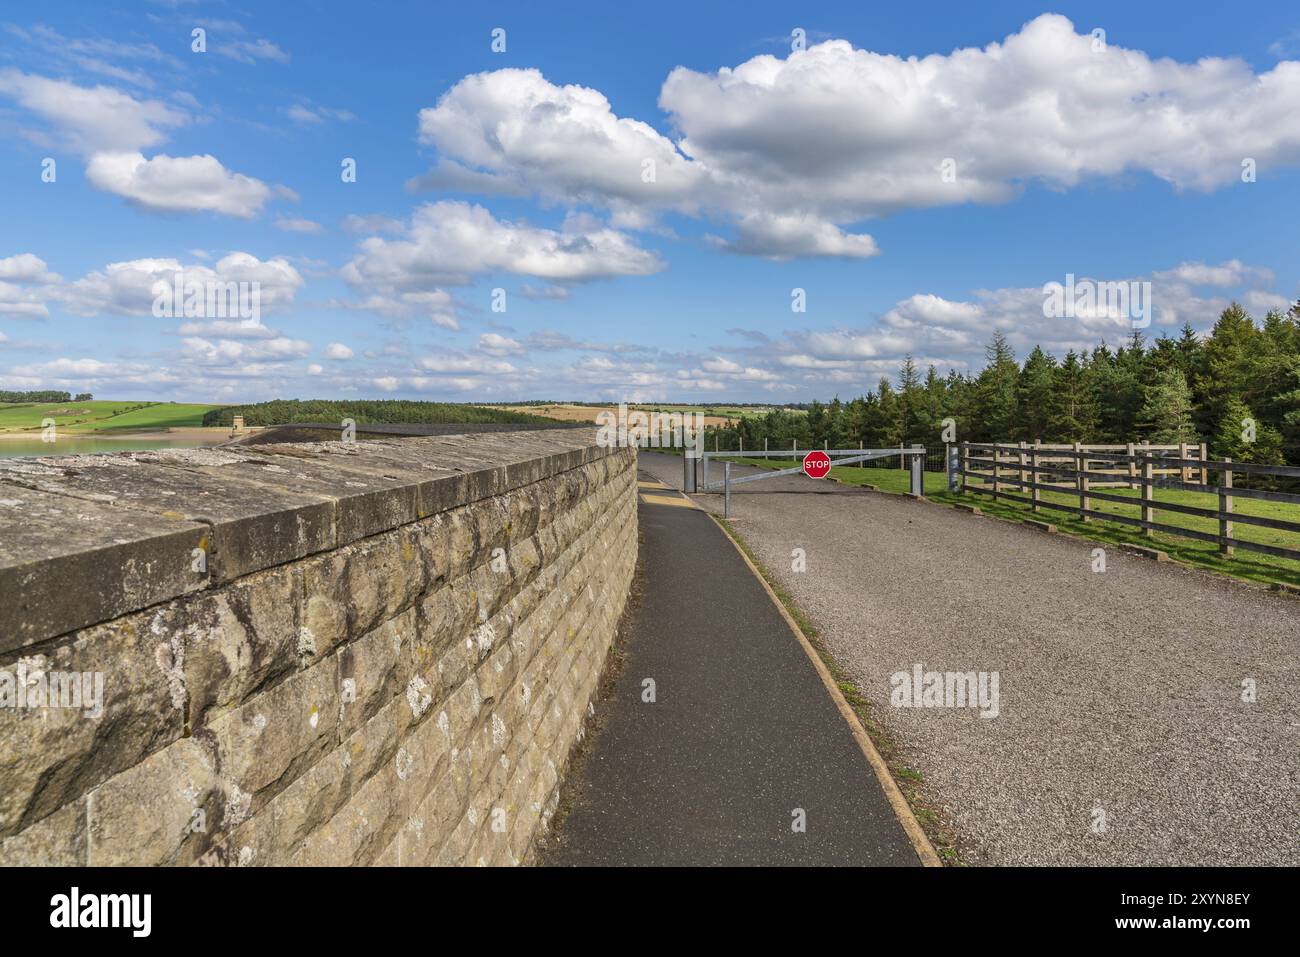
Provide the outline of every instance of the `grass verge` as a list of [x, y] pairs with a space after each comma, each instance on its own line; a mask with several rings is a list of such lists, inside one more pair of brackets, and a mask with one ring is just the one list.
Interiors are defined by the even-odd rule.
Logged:
[[[1279, 583], [1300, 586], [1300, 562], [1239, 549], [1232, 558], [1219, 553], [1217, 545], [1160, 532], [1147, 536], [1138, 528], [1097, 519], [1083, 520], [1069, 512], [1045, 507], [1035, 514], [1029, 506], [1003, 500], [994, 501], [988, 494], [959, 494], [944, 492], [934, 495], [935, 501], [976, 505], [987, 515], [1018, 522], [1032, 519], [1056, 524], [1059, 532], [1103, 544], [1121, 545], [1130, 544], [1159, 549], [1175, 561], [1229, 576], [1268, 585]], [[1289, 548], [1300, 548], [1300, 535], [1236, 523], [1233, 537]], [[1235, 505], [1238, 513], [1300, 521], [1300, 508], [1286, 504], [1237, 498]], [[1217, 521], [1157, 510], [1155, 521], [1217, 535]], [[1200, 507], [1217, 507], [1217, 495], [1158, 490], [1156, 499]], [[1093, 500], [1092, 509], [1139, 518], [1141, 507], [1133, 491], [1134, 505]], [[1044, 491], [1043, 500], [1077, 504], [1078, 496]], [[1111, 493], [1129, 496], [1128, 490], [1106, 489]]]

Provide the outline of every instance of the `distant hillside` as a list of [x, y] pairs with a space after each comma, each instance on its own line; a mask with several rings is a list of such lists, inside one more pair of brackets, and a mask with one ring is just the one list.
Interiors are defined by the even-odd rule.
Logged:
[[90, 434], [111, 432], [145, 431], [198, 426], [206, 414], [219, 411], [219, 407], [205, 404], [100, 400], [78, 401], [56, 400], [51, 402], [31, 402], [11, 403], [0, 401], [0, 432], [39, 430], [46, 420], [52, 419], [61, 432]]
[[549, 420], [535, 415], [502, 409], [460, 404], [402, 400], [273, 400], [267, 402], [214, 409], [203, 417], [204, 426], [230, 426], [235, 415], [242, 415], [246, 426], [259, 426], [335, 422], [350, 418], [359, 424], [389, 423], [546, 424]]

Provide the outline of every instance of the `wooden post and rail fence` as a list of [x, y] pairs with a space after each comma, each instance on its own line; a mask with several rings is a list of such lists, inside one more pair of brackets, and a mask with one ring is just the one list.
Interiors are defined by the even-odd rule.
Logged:
[[[1300, 522], [1235, 512], [1234, 497], [1300, 505], [1300, 494], [1264, 489], [1234, 487], [1233, 474], [1300, 480], [1300, 466], [1276, 466], [1208, 459], [1205, 446], [1129, 444], [1125, 446], [1009, 444], [961, 442], [949, 461], [956, 474], [950, 476], [950, 485], [964, 494], [975, 493], [1028, 506], [1035, 513], [1045, 508], [1071, 514], [1082, 521], [1101, 520], [1140, 528], [1145, 536], [1161, 533], [1217, 544], [1222, 555], [1232, 556], [1236, 548], [1300, 561], [1300, 550], [1234, 538], [1234, 523], [1300, 534]], [[1218, 496], [1217, 510], [1155, 499], [1156, 489], [1172, 489]], [[1170, 512], [1218, 521], [1217, 535], [1156, 521], [1156, 512]], [[1093, 509], [1094, 500], [1140, 507], [1140, 518]], [[1077, 504], [1044, 500], [1043, 491], [1077, 497]], [[1139, 498], [1114, 493], [1107, 488], [1139, 489]], [[1211, 474], [1219, 477], [1217, 486], [1209, 483]]]

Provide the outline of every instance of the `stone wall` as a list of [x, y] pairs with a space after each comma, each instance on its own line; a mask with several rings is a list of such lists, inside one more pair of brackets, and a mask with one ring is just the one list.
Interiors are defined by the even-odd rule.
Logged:
[[585, 719], [629, 589], [637, 552], [635, 451], [596, 447], [586, 429], [541, 432], [71, 457], [0, 463], [0, 701], [0, 864], [509, 864], [527, 862], [554, 809], [558, 782]]

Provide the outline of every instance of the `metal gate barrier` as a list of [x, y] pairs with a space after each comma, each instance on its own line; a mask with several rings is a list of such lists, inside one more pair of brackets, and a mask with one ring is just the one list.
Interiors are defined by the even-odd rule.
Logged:
[[[704, 451], [696, 458], [683, 456], [683, 489], [688, 492], [724, 492], [724, 517], [729, 517], [731, 486], [804, 472], [802, 465], [734, 478], [730, 476], [732, 461], [724, 461], [723, 478], [710, 482], [710, 459], [761, 458], [790, 458], [793, 453], [789, 450], [774, 451], [712, 452]], [[923, 472], [926, 449], [921, 445], [914, 445], [910, 448], [810, 450], [820, 451], [831, 459], [831, 467], [895, 456], [900, 456], [910, 467], [910, 495], [920, 498], [924, 495]]]

